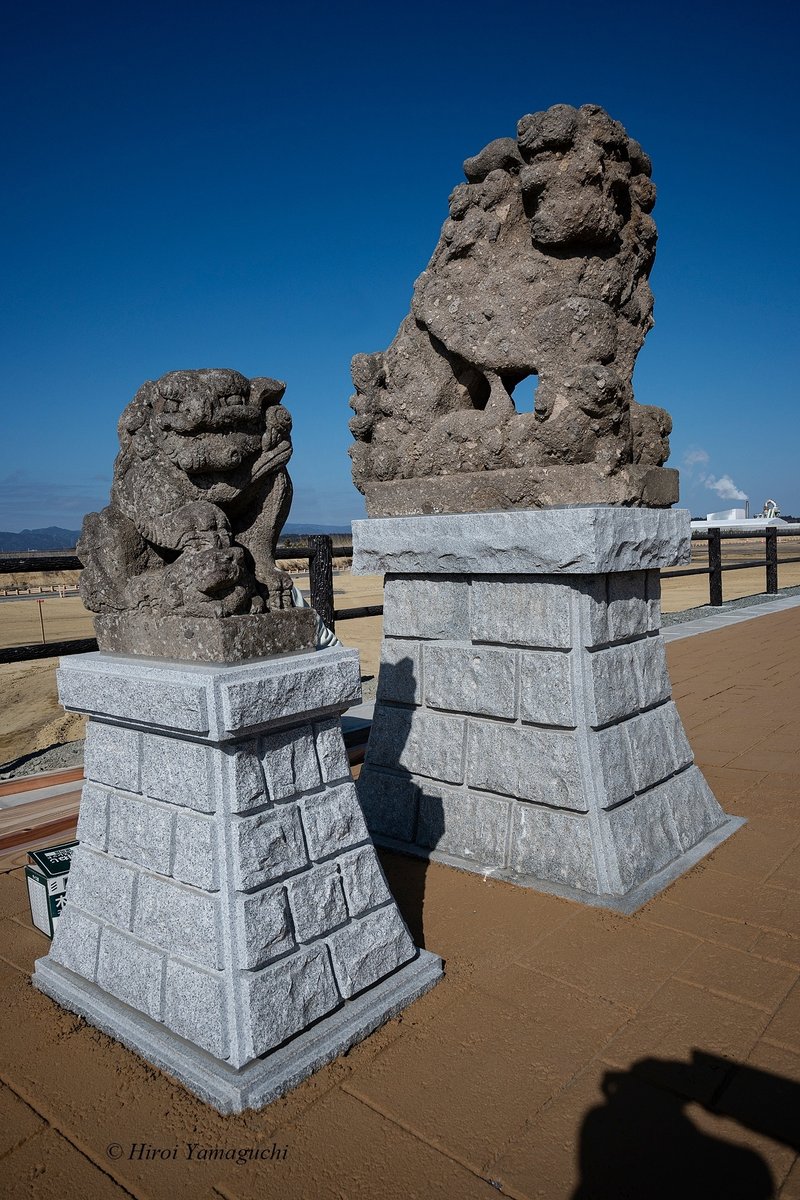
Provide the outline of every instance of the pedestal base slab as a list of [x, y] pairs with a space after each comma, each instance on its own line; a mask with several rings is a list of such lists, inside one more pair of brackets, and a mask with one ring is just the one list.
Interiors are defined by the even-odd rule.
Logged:
[[746, 823], [746, 818], [728, 816], [724, 823], [691, 849], [624, 896], [590, 894], [578, 889], [529, 874], [514, 872], [506, 868], [488, 867], [443, 851], [433, 850], [399, 841], [389, 837], [375, 836], [375, 843], [389, 850], [441, 864], [487, 878], [498, 879], [511, 884], [626, 915], [634, 913], [713, 851]]
[[417, 958], [388, 978], [364, 992], [280, 1048], [238, 1070], [221, 1061], [77, 975], [48, 959], [38, 960], [32, 982], [36, 988], [173, 1077], [224, 1115], [263, 1107], [295, 1087], [301, 1081], [369, 1035], [433, 987], [442, 976], [441, 958], [421, 949]]

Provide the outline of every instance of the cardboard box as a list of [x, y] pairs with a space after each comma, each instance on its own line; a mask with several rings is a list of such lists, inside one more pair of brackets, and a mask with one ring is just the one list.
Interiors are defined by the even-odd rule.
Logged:
[[78, 844], [77, 840], [64, 844], [28, 853], [30, 865], [25, 867], [32, 921], [35, 927], [52, 939], [55, 924], [64, 905], [67, 882], [73, 850]]

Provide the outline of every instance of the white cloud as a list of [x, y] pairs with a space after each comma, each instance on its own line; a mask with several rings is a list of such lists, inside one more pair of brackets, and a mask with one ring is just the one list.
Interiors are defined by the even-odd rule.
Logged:
[[748, 499], [747, 494], [737, 487], [729, 475], [725, 474], [717, 479], [712, 475], [705, 477], [703, 481], [706, 487], [716, 492], [722, 499], [733, 500], [744, 500]]
[[709, 454], [703, 448], [695, 447], [686, 451], [683, 461], [686, 468], [690, 470], [695, 466], [708, 464], [710, 460]]

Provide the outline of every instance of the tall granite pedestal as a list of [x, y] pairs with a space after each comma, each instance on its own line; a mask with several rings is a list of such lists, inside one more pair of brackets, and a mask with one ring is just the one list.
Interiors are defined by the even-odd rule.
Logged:
[[374, 721], [358, 792], [375, 841], [450, 864], [625, 912], [632, 911], [704, 856], [743, 823], [724, 814], [697, 767], [672, 698], [660, 628], [660, 567], [690, 559], [689, 515], [676, 510], [590, 507], [380, 518], [354, 523], [354, 573], [385, 573], [383, 646]]
[[168, 1072], [224, 1113], [262, 1106], [361, 1039], [431, 987], [441, 975], [441, 960], [415, 947], [386, 885], [355, 794], [338, 718], [361, 695], [357, 652], [333, 648], [233, 665], [197, 665], [93, 654], [66, 659], [59, 669], [60, 699], [68, 710], [89, 713], [85, 762], [86, 778], [66, 904], [50, 952], [36, 963], [34, 985]]

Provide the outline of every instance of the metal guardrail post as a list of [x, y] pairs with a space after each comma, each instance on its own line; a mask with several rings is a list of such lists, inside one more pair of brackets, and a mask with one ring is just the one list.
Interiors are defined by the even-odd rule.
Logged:
[[333, 543], [331, 537], [326, 535], [313, 535], [308, 538], [310, 556], [309, 571], [311, 607], [315, 610], [329, 630], [335, 631], [332, 556]]
[[709, 603], [713, 606], [719, 606], [723, 605], [721, 540], [719, 528], [709, 528], [708, 533], [709, 590]]
[[765, 529], [766, 561], [766, 593], [775, 595], [778, 591], [778, 552], [777, 533], [775, 527]]

